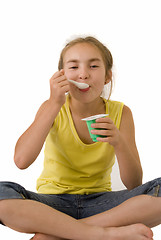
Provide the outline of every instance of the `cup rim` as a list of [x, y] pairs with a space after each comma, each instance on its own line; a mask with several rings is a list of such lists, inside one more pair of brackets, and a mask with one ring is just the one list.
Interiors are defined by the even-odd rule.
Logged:
[[97, 114], [99, 115], [95, 115], [85, 118], [84, 118], [80, 120], [86, 121], [90, 121], [100, 118], [108, 116], [110, 114]]

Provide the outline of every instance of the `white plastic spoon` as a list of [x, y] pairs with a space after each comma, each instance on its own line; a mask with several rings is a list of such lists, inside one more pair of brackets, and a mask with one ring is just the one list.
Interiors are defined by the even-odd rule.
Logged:
[[85, 83], [76, 82], [76, 81], [68, 79], [68, 81], [72, 83], [78, 87], [80, 89], [85, 89], [89, 87], [89, 85]]

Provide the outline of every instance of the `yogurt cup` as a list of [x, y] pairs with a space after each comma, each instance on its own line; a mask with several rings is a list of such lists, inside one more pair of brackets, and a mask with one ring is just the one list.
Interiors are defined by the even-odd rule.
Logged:
[[92, 138], [93, 142], [98, 142], [97, 139], [97, 137], [105, 137], [107, 136], [92, 134], [91, 131], [93, 129], [97, 129], [97, 130], [100, 128], [93, 128], [92, 129], [91, 124], [96, 122], [96, 119], [102, 118], [107, 116], [110, 114], [98, 114], [100, 115], [95, 115], [85, 118], [84, 118], [80, 120], [86, 121], [87, 126], [89, 131], [90, 137]]

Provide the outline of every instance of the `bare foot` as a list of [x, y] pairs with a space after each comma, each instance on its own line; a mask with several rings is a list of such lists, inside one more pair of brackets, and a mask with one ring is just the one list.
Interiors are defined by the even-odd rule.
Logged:
[[[153, 233], [151, 229], [142, 224], [135, 224], [131, 225], [123, 227], [109, 227], [105, 229], [105, 234], [103, 239], [107, 240], [153, 240]], [[38, 233], [31, 239], [34, 240], [63, 240], [63, 239], [56, 237], [55, 237], [48, 235]]]
[[36, 233], [34, 237], [29, 240], [63, 240], [60, 238], [52, 236], [39, 233]]
[[134, 224], [132, 225], [131, 225], [123, 227], [112, 227], [106, 228], [106, 234], [105, 239], [114, 240], [152, 240], [153, 238], [153, 233], [151, 229], [142, 224]]

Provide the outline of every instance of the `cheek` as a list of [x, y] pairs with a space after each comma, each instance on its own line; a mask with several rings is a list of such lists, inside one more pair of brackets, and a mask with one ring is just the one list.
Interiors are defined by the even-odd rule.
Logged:
[[63, 69], [64, 70], [64, 74], [67, 75], [68, 75], [68, 70], [65, 66]]
[[75, 73], [69, 70], [64, 68], [64, 75], [69, 79], [73, 79], [75, 75]]
[[102, 77], [101, 79], [99, 76], [95, 82], [95, 86], [99, 89], [103, 89], [105, 83], [105, 79]]

